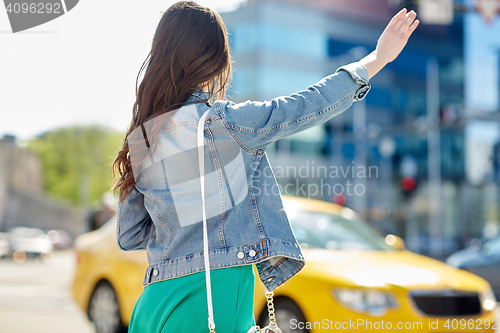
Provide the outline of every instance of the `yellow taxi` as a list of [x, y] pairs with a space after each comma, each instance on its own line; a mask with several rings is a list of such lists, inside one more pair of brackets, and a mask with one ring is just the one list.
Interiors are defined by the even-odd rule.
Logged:
[[[358, 331], [373, 332], [388, 330], [407, 332], [494, 332], [500, 326], [496, 317], [497, 307], [495, 297], [488, 282], [472, 273], [452, 267], [441, 262], [406, 250], [403, 241], [397, 236], [384, 234], [372, 224], [362, 219], [353, 211], [344, 207], [320, 201], [284, 196], [284, 206], [306, 259], [306, 266], [299, 274], [275, 290], [276, 319], [283, 333], [294, 332]], [[72, 289], [75, 300], [94, 323], [98, 333], [113, 333], [125, 331], [134, 306], [142, 291], [142, 283], [145, 270], [148, 265], [145, 251], [120, 251], [116, 244], [116, 221], [114, 217], [98, 230], [82, 235], [76, 239], [77, 266]], [[266, 325], [268, 318], [263, 286], [256, 274], [254, 311], [256, 320], [261, 326]]]

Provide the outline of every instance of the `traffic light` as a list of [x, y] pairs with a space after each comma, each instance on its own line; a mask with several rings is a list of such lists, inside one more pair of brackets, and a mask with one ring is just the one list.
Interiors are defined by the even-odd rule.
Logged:
[[333, 203], [338, 205], [343, 206], [346, 204], [346, 196], [344, 194], [340, 193], [341, 194], [335, 194], [333, 198]]
[[415, 190], [417, 186], [417, 182], [415, 178], [410, 176], [406, 176], [401, 179], [401, 185], [402, 193], [405, 198], [405, 199], [409, 199]]

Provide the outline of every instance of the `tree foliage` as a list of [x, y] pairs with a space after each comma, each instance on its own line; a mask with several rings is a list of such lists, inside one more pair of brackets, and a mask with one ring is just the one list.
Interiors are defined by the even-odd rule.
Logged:
[[99, 202], [104, 192], [109, 191], [112, 183], [112, 172], [111, 165], [122, 146], [123, 134], [115, 130], [99, 125], [88, 125], [59, 128], [47, 132], [30, 141], [27, 148], [35, 152], [41, 160], [43, 169], [45, 188], [50, 195], [74, 205], [91, 206]]

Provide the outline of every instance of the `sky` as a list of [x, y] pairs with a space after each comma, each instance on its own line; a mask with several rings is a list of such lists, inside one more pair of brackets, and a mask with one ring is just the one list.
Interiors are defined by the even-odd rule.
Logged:
[[[149, 1], [85, 0], [78, 3], [76, 7], [59, 18], [28, 30], [12, 34], [5, 6], [0, 6], [0, 136], [13, 133], [21, 143], [50, 129], [78, 124], [105, 124], [124, 133], [131, 119], [133, 104], [135, 100], [135, 86], [137, 74], [151, 47], [151, 41], [161, 15], [174, 1]], [[199, 4], [208, 6], [220, 12], [233, 10], [244, 4], [245, 0], [198, 0]]]

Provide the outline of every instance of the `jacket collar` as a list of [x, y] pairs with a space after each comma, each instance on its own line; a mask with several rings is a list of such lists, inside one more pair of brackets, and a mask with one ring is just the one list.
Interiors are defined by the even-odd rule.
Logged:
[[187, 102], [191, 102], [199, 100], [202, 101], [202, 100], [206, 100], [208, 99], [208, 95], [207, 93], [202, 91], [201, 88], [197, 88], [192, 95], [188, 98]]

